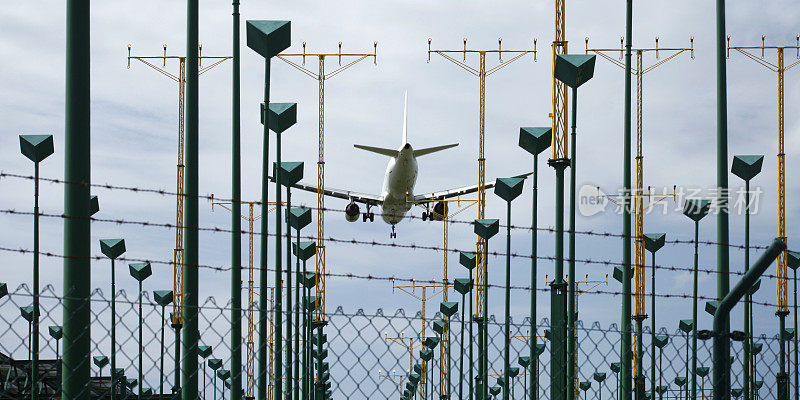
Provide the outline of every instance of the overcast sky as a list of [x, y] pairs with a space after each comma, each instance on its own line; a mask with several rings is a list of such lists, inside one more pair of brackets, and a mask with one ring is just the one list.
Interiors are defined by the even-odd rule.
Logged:
[[[486, 80], [486, 176], [492, 179], [531, 171], [532, 158], [516, 145], [519, 126], [549, 126], [550, 98], [550, 43], [553, 37], [552, 2], [363, 1], [335, 2], [272, 2], [243, 0], [242, 19], [292, 20], [292, 52], [305, 41], [309, 52], [334, 52], [340, 40], [346, 52], [370, 51], [377, 40], [377, 66], [366, 60], [328, 82], [326, 89], [326, 185], [378, 194], [387, 158], [352, 148], [353, 143], [393, 148], [400, 143], [404, 90], [409, 92], [409, 141], [417, 148], [458, 142], [460, 146], [419, 160], [418, 193], [476, 184], [478, 80], [436, 54], [427, 62], [427, 38], [432, 38], [434, 48], [459, 49], [465, 37], [471, 49], [493, 49], [501, 36], [504, 49], [531, 49], [537, 38], [538, 61], [527, 55]], [[177, 135], [177, 85], [138, 61], [127, 68], [127, 44], [133, 45], [133, 55], [160, 55], [165, 43], [171, 56], [185, 52], [185, 3], [178, 1], [94, 2], [92, 8], [92, 182], [174, 190]], [[694, 60], [686, 52], [644, 76], [644, 186], [709, 189], [715, 185], [715, 107], [714, 2], [666, 2], [637, 2], [634, 14], [634, 47], [653, 47], [657, 35], [660, 47], [686, 47], [694, 35]], [[33, 165], [19, 153], [18, 134], [54, 134], [56, 153], [41, 164], [42, 177], [62, 178], [64, 166], [65, 8], [62, 1], [16, 2], [0, 9], [0, 102], [2, 171], [32, 175]], [[765, 154], [763, 172], [751, 183], [762, 190], [758, 212], [752, 217], [752, 244], [765, 246], [777, 233], [777, 75], [734, 52], [728, 61], [729, 160], [736, 154]], [[577, 183], [615, 192], [622, 185], [623, 70], [598, 57], [594, 79], [580, 88]], [[231, 62], [226, 62], [200, 77], [200, 193], [230, 197]], [[298, 123], [284, 134], [283, 160], [305, 161], [305, 181], [314, 182], [317, 153], [317, 82], [276, 60], [272, 68], [272, 102], [298, 102]], [[442, 253], [330, 243], [326, 261], [330, 272], [424, 279], [442, 278]], [[763, 2], [729, 2], [728, 29], [734, 45], [757, 44], [764, 33], [768, 44], [794, 45], [800, 6], [789, 0]], [[263, 59], [242, 44], [242, 131], [243, 199], [259, 201], [262, 129], [258, 114], [263, 84]], [[567, 38], [572, 53], [583, 53], [587, 36], [591, 47], [617, 47], [624, 30], [624, 1], [571, 0], [567, 7]], [[389, 239], [390, 226], [381, 223], [347, 223], [341, 213], [329, 212], [325, 236], [346, 239], [442, 246], [442, 224], [408, 219], [397, 226], [398, 239]], [[394, 292], [390, 282], [329, 278], [327, 307], [418, 310], [419, 304], [406, 295]], [[128, 257], [171, 261], [174, 230], [97, 222], [92, 225], [92, 252], [99, 255], [99, 238], [125, 237]], [[101, 210], [97, 217], [175, 223], [173, 197], [97, 189]], [[798, 208], [792, 200], [798, 192], [798, 110], [800, 88], [792, 70], [785, 79], [787, 232], [791, 245]], [[230, 1], [200, 1], [200, 35], [204, 55], [231, 55], [231, 15]], [[581, 319], [607, 324], [619, 321], [619, 296], [587, 294], [580, 299]], [[645, 232], [667, 232], [667, 239], [692, 239], [692, 222], [676, 211], [645, 216]], [[31, 216], [1, 215], [0, 247], [31, 248]], [[577, 259], [621, 261], [620, 239], [578, 236]], [[200, 264], [227, 266], [231, 257], [228, 233], [200, 233]], [[31, 210], [32, 181], [10, 178], [1, 180], [2, 209]], [[31, 256], [2, 251], [3, 277], [11, 289], [31, 281]], [[540, 162], [540, 227], [554, 225], [554, 174], [543, 156]], [[229, 272], [201, 271], [201, 297], [215, 296], [223, 305], [229, 297]], [[674, 331], [678, 319], [691, 317], [690, 300], [659, 300], [660, 324]], [[621, 216], [608, 212], [577, 219], [578, 229], [621, 234]], [[691, 276], [687, 271], [664, 272], [659, 272], [659, 293], [691, 294]], [[658, 255], [659, 265], [691, 267], [692, 246], [670, 243]], [[62, 220], [42, 218], [42, 250], [62, 254]], [[230, 228], [230, 213], [200, 201], [200, 226]], [[41, 212], [60, 214], [63, 210], [62, 185], [42, 184]], [[609, 281], [601, 290], [620, 291], [607, 266], [580, 263], [577, 275]], [[172, 289], [172, 267], [153, 263], [154, 275], [144, 283], [146, 290]], [[513, 224], [530, 225], [531, 185], [527, 181], [524, 194], [513, 203]], [[468, 225], [454, 224], [450, 232], [450, 247], [468, 250], [476, 240]], [[42, 283], [62, 287], [61, 259], [42, 258]], [[778, 328], [772, 307], [757, 306], [757, 333], [773, 334]], [[519, 257], [512, 262], [513, 285], [528, 286], [530, 281], [530, 260]], [[93, 262], [92, 286], [108, 290], [108, 262]], [[512, 315], [519, 319], [529, 313], [527, 290], [513, 292]], [[512, 236], [512, 252], [530, 254], [530, 233], [521, 229]], [[730, 215], [731, 242], [742, 244], [744, 215]], [[489, 192], [486, 216], [504, 219], [504, 202]], [[715, 247], [700, 246], [700, 268], [716, 268]], [[766, 279], [756, 300], [775, 304], [774, 279]], [[700, 274], [701, 295], [716, 295], [715, 275]], [[502, 257], [490, 259], [490, 282], [503, 283]], [[553, 256], [553, 234], [540, 233], [539, 255]], [[716, 240], [714, 217], [701, 221], [701, 240]], [[552, 262], [539, 261], [539, 289], [553, 276]], [[455, 256], [450, 256], [449, 279], [467, 275]], [[491, 290], [490, 311], [502, 313], [501, 290]], [[731, 249], [731, 271], [743, 270], [742, 250]], [[317, 205], [313, 194], [300, 193], [293, 196], [295, 204]], [[539, 318], [549, 315], [549, 294], [540, 293]], [[125, 269], [120, 269], [119, 286], [136, 290]], [[504, 241], [499, 236], [491, 241], [491, 251], [504, 251]], [[711, 317], [701, 312], [700, 328], [710, 328]], [[343, 209], [346, 201], [328, 200], [327, 207]], [[457, 215], [459, 220], [473, 220], [475, 209]], [[654, 53], [646, 54], [645, 66], [656, 62]], [[743, 183], [731, 174], [732, 191]], [[786, 63], [794, 62], [796, 54], [789, 51]], [[668, 199], [670, 210], [682, 207]]]

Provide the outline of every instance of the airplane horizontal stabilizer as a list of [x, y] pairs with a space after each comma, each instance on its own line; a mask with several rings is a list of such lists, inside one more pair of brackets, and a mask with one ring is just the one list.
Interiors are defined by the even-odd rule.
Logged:
[[360, 149], [387, 156], [392, 157], [398, 157], [398, 150], [394, 149], [390, 149], [374, 147], [355, 144], [354, 147]]
[[446, 145], [427, 148], [415, 150], [414, 149], [413, 153], [415, 157], [418, 157], [436, 152], [450, 148], [458, 146], [457, 142], [456, 144], [452, 144]]

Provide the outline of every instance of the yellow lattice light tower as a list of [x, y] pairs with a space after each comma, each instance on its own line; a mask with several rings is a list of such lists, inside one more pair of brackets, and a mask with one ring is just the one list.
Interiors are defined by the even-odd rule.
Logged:
[[[326, 261], [326, 250], [324, 242], [324, 216], [325, 206], [324, 177], [325, 173], [324, 150], [324, 122], [325, 82], [363, 60], [371, 57], [376, 65], [377, 42], [373, 42], [373, 53], [342, 53], [342, 43], [338, 42], [338, 53], [306, 53], [306, 42], [302, 42], [303, 53], [283, 53], [276, 57], [318, 82], [318, 129], [317, 220], [318, 228], [316, 250], [316, 272], [317, 276], [316, 297], [318, 304], [315, 313], [315, 321], [324, 321], [325, 317]], [[338, 65], [333, 71], [325, 72], [325, 61], [326, 57], [337, 57]], [[318, 59], [318, 68], [316, 72], [305, 67], [306, 57]], [[291, 60], [301, 58], [300, 64]], [[342, 65], [343, 58], [347, 62]]]
[[402, 386], [406, 377], [408, 377], [409, 373], [399, 373], [395, 370], [389, 371], [383, 371], [379, 369], [378, 372], [378, 377], [381, 379], [386, 379], [390, 381], [398, 386], [402, 393]]
[[[392, 284], [393, 292], [399, 290], [407, 294], [421, 302], [421, 328], [419, 337], [414, 338], [422, 344], [426, 338], [426, 306], [427, 302], [442, 293], [446, 293], [447, 289], [446, 285], [430, 283], [420, 284], [412, 280], [411, 285], [397, 285], [392, 279]], [[427, 399], [426, 363], [422, 363], [422, 369], [420, 383], [420, 387], [421, 399]], [[420, 293], [416, 292], [419, 288]], [[405, 339], [411, 339], [407, 337]]]
[[[463, 50], [438, 50], [431, 47], [432, 39], [428, 38], [428, 62], [432, 53], [439, 55], [450, 61], [469, 73], [479, 78], [478, 148], [478, 214], [477, 219], [483, 219], [485, 215], [485, 155], [484, 151], [485, 135], [485, 92], [486, 78], [508, 65], [528, 54], [533, 54], [534, 62], [536, 59], [536, 49], [537, 39], [533, 39], [533, 50], [512, 50], [502, 49], [502, 39], [498, 39], [498, 48], [490, 50], [477, 50], [467, 49], [467, 38], [463, 39]], [[485, 284], [482, 280], [484, 275], [485, 263], [483, 259], [484, 249], [484, 240], [479, 240], [476, 247], [476, 262], [477, 266], [475, 292], [477, 306], [476, 311], [476, 316], [482, 318], [486, 310], [483, 309], [483, 297], [485, 293]], [[486, 60], [487, 54], [491, 55], [496, 54], [498, 58], [498, 64], [487, 69]], [[469, 65], [466, 61], [467, 55], [478, 55], [479, 61], [477, 68]], [[504, 61], [502, 57], [505, 53], [513, 56]], [[462, 61], [452, 55], [461, 54]]]
[[[173, 325], [179, 327], [182, 323], [182, 317], [181, 308], [183, 300], [182, 275], [183, 263], [183, 233], [184, 171], [184, 120], [185, 72], [186, 56], [167, 56], [167, 46], [165, 43], [162, 56], [133, 56], [131, 52], [132, 48], [129, 44], [127, 62], [130, 69], [131, 60], [137, 60], [150, 67], [178, 84], [178, 153], [176, 187], [176, 231], [175, 246], [173, 252], [173, 266], [174, 272], [173, 291], [174, 295], [172, 321]], [[199, 46], [199, 69], [198, 74], [202, 74], [231, 58], [226, 56], [202, 56], [202, 46]], [[166, 70], [167, 60], [178, 60], [178, 71], [176, 75]], [[202, 60], [210, 60], [212, 64], [202, 67]], [[161, 59], [162, 66], [155, 65], [154, 62]]]
[[[427, 209], [425, 215], [429, 215], [431, 220], [442, 221], [443, 225], [443, 265], [442, 286], [444, 289], [442, 292], [442, 302], [448, 302], [448, 290], [452, 285], [449, 280], [448, 275], [448, 241], [449, 223], [455, 216], [463, 212], [474, 205], [478, 204], [478, 200], [457, 198], [455, 199], [437, 199], [433, 198], [423, 201], [419, 201], [407, 200], [407, 202]], [[449, 319], [445, 319], [442, 334], [441, 343], [439, 347], [441, 364], [440, 373], [440, 392], [442, 396], [450, 396], [449, 380], [450, 368], [450, 361], [448, 356], [450, 345], [450, 326]], [[455, 208], [451, 207], [451, 203], [455, 205]], [[433, 207], [429, 205], [435, 203]]]
[[[761, 37], [762, 46], [730, 46], [731, 35], [727, 35], [727, 41], [728, 57], [730, 53], [730, 49], [734, 49], [757, 63], [778, 74], [778, 201], [778, 236], [786, 242], [785, 219], [785, 164], [784, 141], [784, 78], [785, 72], [800, 64], [800, 59], [786, 66], [784, 59], [786, 50], [795, 50], [797, 58], [800, 58], [800, 35], [796, 36], [796, 46], [765, 46], [765, 34]], [[776, 290], [777, 300], [777, 313], [788, 313], [787, 292], [787, 274], [786, 253], [785, 251], [778, 257], [777, 274], [777, 286]], [[777, 54], [777, 61], [773, 63], [765, 59], [765, 50], [775, 50]], [[760, 56], [753, 52], [760, 50]]]
[[[247, 290], [248, 295], [247, 299], [246, 320], [247, 318], [246, 355], [245, 373], [246, 377], [245, 395], [249, 398], [254, 398], [255, 382], [255, 357], [256, 357], [253, 334], [256, 326], [255, 313], [257, 306], [255, 301], [255, 297], [257, 289], [254, 282], [254, 238], [255, 234], [254, 227], [254, 222], [261, 219], [261, 215], [254, 215], [254, 208], [261, 203], [241, 201], [240, 203], [248, 206], [248, 214], [240, 216], [242, 219], [248, 222], [248, 279], [247, 284], [242, 286], [242, 289]], [[232, 212], [232, 210], [229, 206], [232, 202], [215, 202], [213, 193], [211, 197], [212, 209], [216, 205]]]
[[[643, 230], [643, 218], [645, 211], [649, 206], [645, 206], [645, 198], [653, 197], [649, 192], [645, 193], [643, 182], [643, 81], [644, 75], [685, 52], [689, 52], [691, 59], [694, 59], [693, 42], [693, 37], [690, 37], [690, 46], [686, 48], [659, 48], [659, 38], [655, 37], [655, 48], [635, 48], [630, 50], [636, 55], [636, 66], [631, 72], [636, 78], [636, 139], [635, 174], [636, 186], [633, 193], [634, 219], [634, 319], [643, 319], [647, 317], [645, 308], [645, 254]], [[621, 68], [625, 69], [623, 58], [625, 50], [624, 45], [624, 38], [620, 38], [620, 47], [616, 49], [610, 48], [589, 48], [588, 43], [589, 38], [585, 38], [586, 53], [592, 52], [597, 54]], [[649, 66], [644, 66], [644, 55], [649, 52], [654, 52], [657, 61]], [[636, 360], [641, 356], [634, 351], [634, 377], [638, 375], [638, 364]], [[637, 349], [637, 342], [641, 336], [641, 332], [635, 332], [633, 342], [633, 348]], [[619, 52], [619, 58], [613, 57], [609, 54]], [[661, 53], [666, 53], [666, 57], [660, 58]], [[661, 200], [657, 198], [650, 206]]]

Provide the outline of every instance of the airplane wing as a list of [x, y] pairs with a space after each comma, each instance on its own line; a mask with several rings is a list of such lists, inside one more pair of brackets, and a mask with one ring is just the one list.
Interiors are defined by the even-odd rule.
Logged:
[[[326, 187], [324, 190], [324, 195], [326, 196], [349, 200], [365, 204], [376, 205], [380, 205], [384, 202], [381, 196], [357, 192]], [[312, 185], [303, 182], [299, 182], [292, 187], [309, 192], [317, 193], [318, 189], [316, 185]], [[270, 176], [269, 178], [271, 182], [274, 182], [274, 177]]]
[[[452, 189], [415, 195], [413, 199], [415, 201], [424, 201], [428, 200], [433, 201], [438, 200], [442, 200], [469, 194], [477, 192], [479, 189], [479, 185], [471, 185]], [[495, 187], [495, 180], [485, 183], [485, 189], [489, 189]], [[525, 178], [533, 173], [527, 173], [515, 176], [515, 178]]]

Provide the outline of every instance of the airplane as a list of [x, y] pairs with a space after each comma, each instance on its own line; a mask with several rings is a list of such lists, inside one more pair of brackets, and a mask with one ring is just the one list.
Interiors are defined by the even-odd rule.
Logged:
[[[355, 148], [390, 157], [386, 170], [380, 195], [369, 194], [324, 187], [324, 195], [351, 201], [345, 208], [345, 217], [348, 222], [355, 222], [361, 213], [363, 222], [374, 222], [374, 213], [370, 210], [377, 205], [382, 209], [382, 219], [393, 228], [389, 238], [396, 238], [395, 225], [401, 222], [414, 203], [422, 205], [428, 210], [422, 213], [422, 220], [440, 220], [447, 214], [447, 203], [442, 200], [477, 192], [480, 186], [474, 185], [440, 191], [414, 195], [415, 186], [418, 175], [418, 167], [417, 158], [423, 156], [458, 146], [458, 143], [418, 149], [414, 149], [408, 141], [407, 132], [408, 109], [407, 104], [408, 95], [406, 91], [404, 103], [404, 113], [401, 146], [396, 149], [375, 147], [355, 144]], [[315, 186], [299, 182], [293, 187], [306, 191], [317, 193], [319, 189]], [[492, 181], [483, 185], [487, 189], [494, 187], [496, 182]], [[366, 205], [366, 211], [362, 214], [358, 203]], [[430, 203], [435, 203], [431, 212]]]

